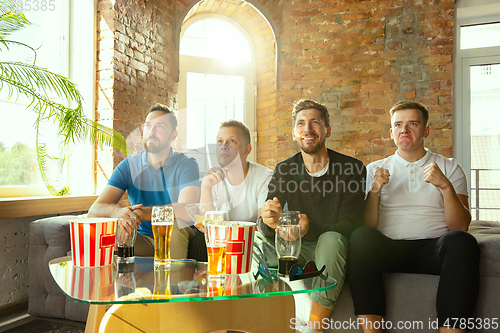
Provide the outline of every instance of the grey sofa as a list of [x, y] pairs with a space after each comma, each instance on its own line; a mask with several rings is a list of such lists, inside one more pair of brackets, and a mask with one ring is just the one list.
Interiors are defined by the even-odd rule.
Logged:
[[60, 216], [56, 217], [45, 218], [35, 221], [30, 224], [29, 267], [29, 300], [28, 313], [33, 316], [52, 317], [84, 322], [87, 320], [89, 305], [73, 301], [66, 297], [59, 288], [52, 277], [48, 267], [49, 261], [56, 258], [66, 256], [71, 249], [70, 238], [69, 219], [77, 216]]
[[[429, 327], [436, 318], [435, 299], [439, 280], [439, 276], [419, 274], [391, 273], [384, 276], [386, 292], [387, 314], [386, 320], [391, 322], [394, 328], [385, 330], [389, 332], [408, 332], [413, 331], [421, 333], [438, 331]], [[476, 317], [484, 323], [485, 318], [491, 321], [495, 317], [498, 324], [498, 329], [477, 329], [472, 331], [480, 333], [500, 331], [500, 222], [493, 222], [473, 221], [470, 226], [469, 232], [476, 237], [481, 250], [480, 273], [480, 292], [476, 310]], [[347, 323], [356, 322], [352, 300], [348, 282], [343, 288], [334, 310], [330, 318], [331, 327], [343, 325], [342, 329], [325, 330], [325, 332], [362, 332], [361, 328], [357, 329], [355, 325], [348, 326]], [[397, 330], [398, 321], [403, 328]], [[408, 329], [420, 325], [418, 329]]]

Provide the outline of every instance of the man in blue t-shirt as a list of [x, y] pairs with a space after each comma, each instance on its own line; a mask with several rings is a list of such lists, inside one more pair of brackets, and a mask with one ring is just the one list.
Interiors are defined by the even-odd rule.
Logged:
[[[173, 150], [171, 144], [177, 136], [177, 120], [173, 112], [164, 105], [156, 103], [149, 111], [143, 129], [143, 145], [145, 149], [136, 155], [128, 157], [121, 162], [113, 172], [105, 188], [88, 212], [88, 217], [133, 217], [142, 221], [139, 227], [134, 250], [136, 256], [154, 256], [154, 243], [151, 225], [151, 214], [152, 206], [165, 205], [169, 204], [173, 206], [176, 219], [171, 242], [171, 258], [186, 258], [189, 239], [195, 233], [184, 221], [191, 221], [185, 210], [185, 204], [198, 202], [200, 193], [199, 184], [199, 168], [196, 160]], [[126, 190], [130, 206], [124, 207], [118, 203]]]

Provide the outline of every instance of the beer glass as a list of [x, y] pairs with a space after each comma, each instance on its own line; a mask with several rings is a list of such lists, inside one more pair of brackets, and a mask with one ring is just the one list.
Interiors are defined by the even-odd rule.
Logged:
[[170, 244], [172, 232], [174, 224], [174, 214], [173, 207], [168, 205], [164, 206], [153, 206], [152, 211], [151, 221], [154, 239], [154, 262], [155, 266], [169, 264], [170, 260]]
[[212, 278], [208, 275], [207, 282], [207, 295], [208, 297], [212, 297], [225, 296], [226, 292], [226, 279]]
[[160, 299], [167, 298], [171, 295], [170, 286], [170, 268], [164, 265], [159, 266], [154, 266], [154, 280], [153, 299]]
[[205, 224], [205, 236], [208, 258], [208, 267], [207, 274], [211, 277], [225, 278], [226, 266], [225, 260], [226, 258], [226, 251], [230, 233], [230, 227], [227, 226], [209, 223], [210, 224]]
[[295, 211], [286, 211], [288, 212], [283, 212], [279, 219], [280, 221], [276, 229], [275, 241], [275, 245], [279, 261], [279, 265], [278, 274], [282, 276], [288, 276], [289, 271], [292, 266], [297, 263], [300, 252], [301, 244], [301, 235], [299, 221], [299, 212]]
[[116, 244], [117, 246], [116, 261], [118, 264], [123, 263], [133, 263], [135, 258], [134, 255], [134, 247], [135, 241], [137, 234], [137, 220], [134, 218], [120, 218], [117, 220], [116, 233]]

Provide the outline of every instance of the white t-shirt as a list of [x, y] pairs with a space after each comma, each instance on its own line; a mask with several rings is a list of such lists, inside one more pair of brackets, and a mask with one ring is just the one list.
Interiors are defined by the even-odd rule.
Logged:
[[[268, 168], [253, 162], [249, 162], [249, 169], [246, 178], [242, 183], [235, 186], [231, 185], [227, 179], [224, 179], [231, 200], [232, 208], [229, 213], [231, 221], [246, 221], [255, 222], [258, 217], [258, 209], [263, 207], [267, 197], [268, 189], [268, 185], [271, 179], [273, 171]], [[212, 187], [212, 195], [214, 201], [227, 200], [226, 190], [223, 183], [221, 182]]]
[[372, 181], [376, 167], [388, 169], [390, 173], [389, 183], [385, 185], [379, 193], [380, 198], [378, 228], [386, 236], [393, 239], [422, 239], [439, 237], [449, 230], [445, 220], [443, 195], [441, 190], [433, 185], [424, 181], [424, 167], [435, 162], [452, 184], [457, 194], [468, 195], [466, 177], [461, 167], [456, 160], [432, 153], [427, 148], [425, 156], [416, 162], [408, 162], [397, 153], [385, 159], [374, 162], [367, 166], [367, 191]]

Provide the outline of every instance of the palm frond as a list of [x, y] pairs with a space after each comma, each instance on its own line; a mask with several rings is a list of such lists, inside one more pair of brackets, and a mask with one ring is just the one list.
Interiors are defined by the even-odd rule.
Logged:
[[[5, 47], [8, 52], [9, 48], [9, 45], [12, 45], [24, 47], [30, 49], [33, 53], [33, 64], [35, 64], [37, 59], [37, 55], [36, 50], [32, 47], [24, 43], [12, 40], [4, 40], [6, 39], [2, 40], [1, 41]], [[0, 44], [0, 52], [2, 52], [2, 44]]]
[[20, 2], [16, 1], [12, 1], [4, 0], [0, 7], [0, 43], [8, 36], [14, 32], [19, 30], [31, 24], [22, 12], [22, 8], [19, 8]]
[[58, 130], [64, 144], [81, 141], [88, 141], [104, 146], [116, 147], [126, 153], [126, 140], [118, 133], [110, 128], [92, 121], [83, 114], [81, 99], [79, 99], [77, 107], [73, 109], [69, 108], [50, 99], [45, 95], [39, 93], [33, 88], [16, 81], [4, 78], [0, 76], [0, 81], [14, 88], [14, 90], [28, 97], [31, 101], [29, 106], [37, 113], [38, 117], [37, 122], [51, 118], [57, 119]]
[[76, 85], [64, 76], [54, 73], [44, 68], [39, 67], [35, 65], [18, 62], [0, 62], [0, 80], [9, 80], [12, 82], [18, 82], [37, 91], [41, 91], [45, 94], [51, 92], [62, 98], [75, 101], [78, 105], [82, 105], [82, 98], [76, 87]]

